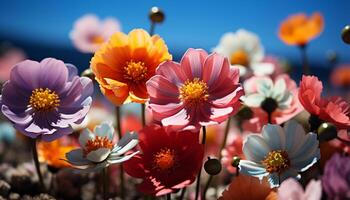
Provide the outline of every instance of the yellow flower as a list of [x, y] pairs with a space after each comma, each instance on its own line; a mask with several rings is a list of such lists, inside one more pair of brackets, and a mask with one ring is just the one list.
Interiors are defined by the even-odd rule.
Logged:
[[166, 45], [162, 38], [157, 35], [151, 36], [143, 29], [134, 29], [127, 35], [121, 32], [118, 32], [113, 35], [108, 42], [103, 45], [95, 54], [91, 61], [90, 65], [102, 92], [108, 99], [116, 105], [119, 105], [131, 102], [145, 103], [148, 98], [148, 95], [145, 84], [148, 79], [154, 75], [157, 67], [161, 62], [172, 59], [172, 57], [169, 53]]

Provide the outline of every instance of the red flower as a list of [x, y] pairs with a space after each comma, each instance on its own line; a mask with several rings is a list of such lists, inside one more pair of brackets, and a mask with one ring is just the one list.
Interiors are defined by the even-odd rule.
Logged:
[[299, 99], [304, 108], [311, 114], [317, 117], [323, 121], [332, 123], [339, 129], [350, 129], [350, 108], [348, 103], [340, 97], [336, 96], [334, 97], [330, 97], [321, 99], [321, 95], [323, 87], [322, 82], [318, 80], [318, 78], [314, 76], [303, 76], [300, 84], [299, 95]]
[[162, 127], [154, 125], [150, 126], [147, 126], [140, 131], [139, 136], [139, 142], [140, 148], [143, 153], [135, 156], [130, 160], [124, 163], [126, 173], [135, 178], [142, 178], [143, 182], [137, 186], [140, 192], [152, 195], [159, 196], [176, 191], [189, 185], [195, 180], [198, 172], [202, 165], [202, 161], [204, 153], [204, 148], [198, 141], [199, 133], [194, 133], [187, 131], [177, 132], [167, 131]]

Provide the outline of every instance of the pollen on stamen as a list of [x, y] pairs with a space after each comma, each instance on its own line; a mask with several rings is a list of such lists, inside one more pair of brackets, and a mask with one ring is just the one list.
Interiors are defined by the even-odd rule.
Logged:
[[199, 79], [200, 78], [196, 78], [194, 79], [185, 81], [184, 85], [181, 87], [179, 93], [180, 93], [179, 98], [182, 101], [187, 104], [190, 104], [203, 102], [207, 100], [209, 96], [208, 92], [208, 88], [205, 82]]
[[50, 111], [59, 106], [60, 101], [59, 97], [56, 93], [56, 92], [51, 90], [47, 88], [39, 88], [32, 91], [32, 94], [29, 99], [29, 105], [37, 111]]
[[95, 136], [95, 138], [87, 141], [86, 145], [85, 143], [84, 153], [83, 151], [84, 155], [85, 156], [92, 151], [93, 151], [97, 150], [101, 148], [105, 148], [112, 149], [113, 147], [113, 142], [106, 137]]
[[127, 62], [124, 68], [124, 78], [131, 81], [138, 82], [146, 79], [147, 77], [147, 71], [148, 73], [147, 67], [146, 67], [144, 62], [138, 61], [139, 62], [132, 61], [128, 61], [130, 62]]
[[168, 148], [164, 148], [166, 149], [162, 149], [154, 156], [154, 160], [153, 158], [155, 168], [159, 169], [160, 170], [167, 170], [173, 168], [175, 164], [176, 160], [176, 156], [175, 151]]
[[277, 151], [273, 151], [269, 152], [269, 153], [262, 162], [262, 163], [265, 167], [267, 172], [272, 173], [277, 172], [275, 173], [280, 173], [286, 169], [290, 166], [290, 161], [288, 157], [288, 155], [286, 151], [278, 150]]

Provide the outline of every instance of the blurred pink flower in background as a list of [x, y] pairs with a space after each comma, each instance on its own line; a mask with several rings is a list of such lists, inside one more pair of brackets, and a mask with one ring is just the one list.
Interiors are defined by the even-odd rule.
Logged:
[[84, 53], [94, 53], [103, 43], [107, 41], [112, 34], [116, 32], [121, 31], [121, 27], [119, 21], [113, 18], [107, 18], [101, 21], [96, 15], [92, 14], [87, 14], [78, 19], [74, 24], [73, 29], [70, 34], [70, 37], [75, 47], [80, 51]]
[[229, 142], [229, 144], [221, 151], [222, 159], [221, 161], [223, 165], [227, 170], [228, 172], [233, 174], [236, 173], [237, 168], [233, 166], [232, 165], [232, 160], [234, 156], [237, 156], [243, 159], [245, 158], [242, 149], [243, 145], [244, 135], [240, 134], [232, 134], [232, 139], [228, 140]]
[[15, 48], [10, 48], [12, 49], [6, 50], [4, 54], [0, 56], [0, 82], [4, 82], [10, 79], [10, 72], [12, 68], [16, 64], [25, 59], [26, 57], [23, 51], [19, 49]]
[[320, 200], [322, 195], [322, 188], [321, 181], [319, 180], [311, 180], [304, 190], [302, 186], [293, 178], [289, 178], [283, 182], [279, 188], [277, 193], [278, 195], [278, 199], [281, 200]]

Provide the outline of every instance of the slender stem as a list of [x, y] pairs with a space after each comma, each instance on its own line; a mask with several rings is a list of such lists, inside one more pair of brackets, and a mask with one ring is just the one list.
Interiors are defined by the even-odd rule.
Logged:
[[202, 133], [202, 143], [205, 147], [206, 139], [206, 128], [204, 125], [202, 128], [203, 135]]
[[179, 200], [183, 200], [184, 197], [186, 192], [186, 187], [182, 189], [181, 192]]
[[267, 111], [268, 117], [268, 123], [271, 124], [272, 124], [272, 113], [268, 112]]
[[300, 48], [302, 60], [303, 68], [303, 72], [306, 76], [307, 75], [311, 73], [309, 66], [307, 54], [306, 50], [307, 46], [305, 45], [301, 45]]
[[236, 170], [236, 177], [239, 176], [239, 167], [237, 165]]
[[[201, 175], [202, 167], [201, 167], [198, 173], [196, 187], [195, 200], [198, 200], [200, 187], [200, 183]], [[206, 140], [206, 128], [204, 125], [202, 128], [202, 142], [203, 146], [205, 146]]]
[[106, 172], [107, 168], [103, 168], [102, 173], [103, 189], [103, 199], [106, 200], [107, 200], [107, 179]]
[[[116, 109], [116, 121], [117, 119], [116, 127], [118, 134], [119, 141], [122, 137], [121, 124], [121, 111], [119, 106], [117, 106]], [[118, 166], [120, 167], [120, 173], [119, 171], [120, 178], [119, 176], [120, 180], [120, 195], [123, 200], [124, 198], [124, 190], [125, 192], [124, 183], [124, 174], [123, 165]]]
[[38, 177], [39, 177], [39, 180], [40, 184], [44, 191], [46, 191], [46, 189], [44, 183], [42, 173], [41, 175], [40, 164], [38, 158], [37, 148], [36, 147], [37, 139], [33, 139], [32, 145], [32, 149], [33, 157], [34, 162]]
[[150, 30], [149, 33], [152, 37], [153, 34], [154, 36], [155, 24], [154, 22], [151, 22]]
[[203, 194], [203, 199], [206, 199], [206, 195], [207, 191], [209, 188], [211, 182], [214, 176], [210, 175], [206, 183]]
[[168, 193], [166, 196], [166, 198], [167, 200], [171, 200], [171, 193]]
[[141, 114], [142, 122], [142, 126], [145, 126], [146, 124], [145, 108], [145, 104], [141, 104]]

